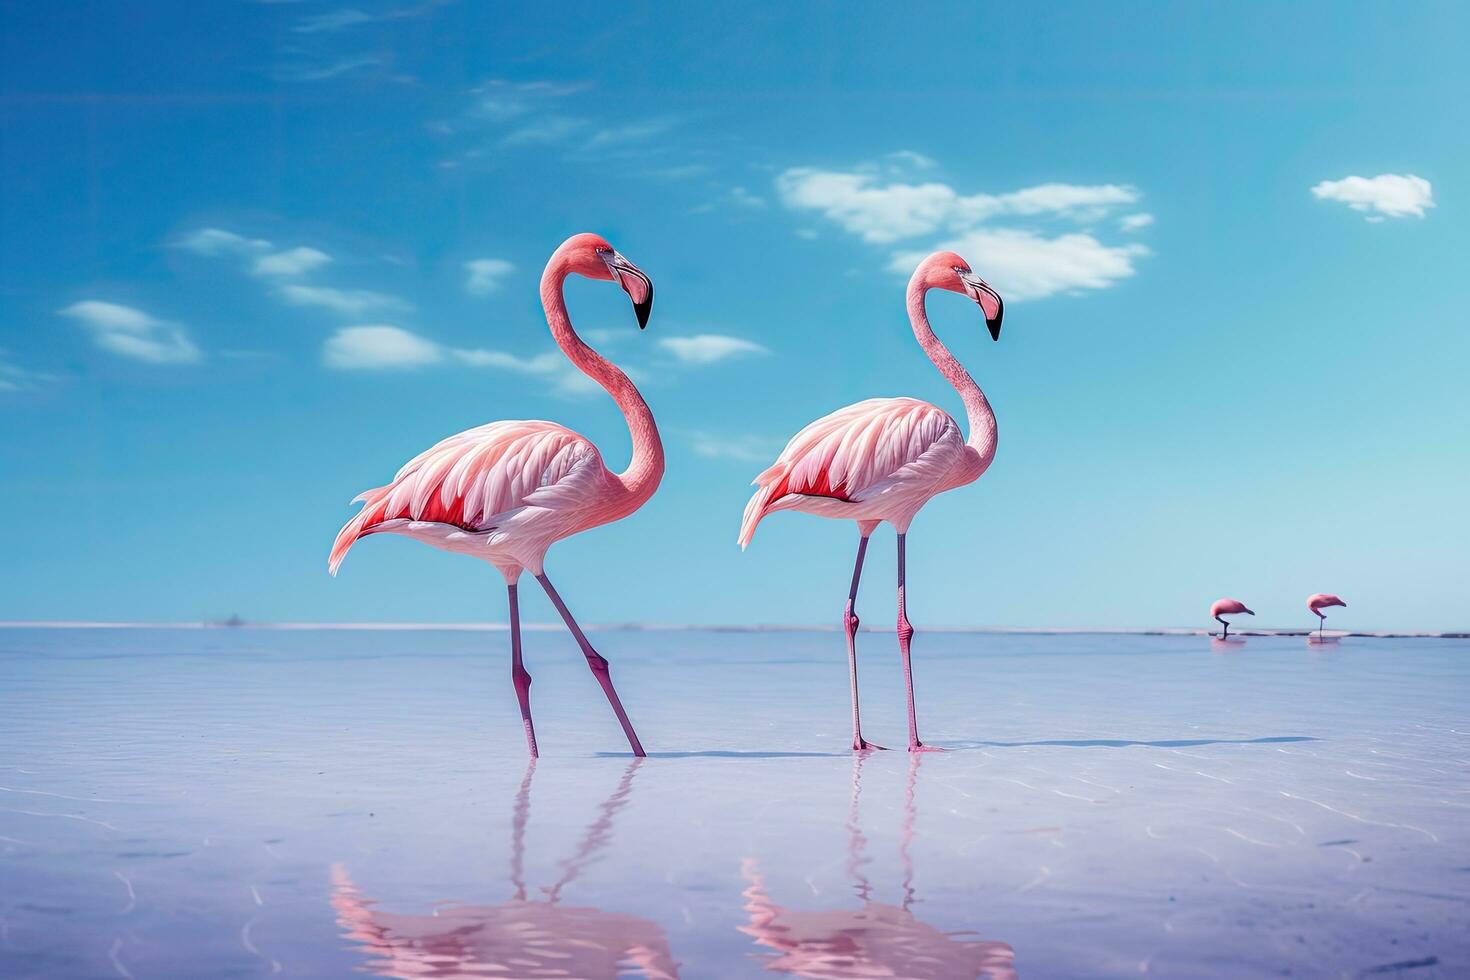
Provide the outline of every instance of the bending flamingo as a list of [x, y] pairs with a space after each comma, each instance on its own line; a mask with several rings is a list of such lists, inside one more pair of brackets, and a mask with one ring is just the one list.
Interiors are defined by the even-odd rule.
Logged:
[[1317, 593], [1309, 597], [1307, 601], [1307, 608], [1313, 613], [1319, 617], [1319, 638], [1321, 637], [1325, 628], [1325, 614], [1320, 610], [1337, 606], [1344, 607], [1348, 606], [1341, 598], [1334, 594]]
[[1221, 639], [1228, 637], [1229, 623], [1221, 617], [1225, 615], [1244, 614], [1255, 616], [1254, 612], [1238, 600], [1230, 598], [1222, 598], [1213, 603], [1210, 609], [1210, 616], [1220, 623], [1223, 627]]
[[860, 725], [855, 636], [859, 624], [855, 603], [868, 537], [879, 523], [886, 520], [897, 529], [897, 632], [906, 687], [910, 752], [927, 749], [918, 737], [910, 655], [913, 628], [905, 613], [906, 533], [915, 515], [935, 494], [974, 482], [988, 469], [996, 450], [997, 422], [982, 390], [931, 330], [925, 308], [925, 295], [933, 287], [959, 293], [981, 305], [992, 339], [999, 339], [1003, 309], [1001, 297], [954, 252], [937, 252], [925, 259], [914, 272], [907, 289], [907, 309], [917, 343], [960, 395], [967, 414], [971, 436], [966, 441], [957, 422], [943, 409], [913, 398], [876, 398], [857, 403], [814, 421], [791, 439], [774, 464], [755, 479], [757, 490], [746, 506], [738, 543], [747, 547], [762, 517], [779, 510], [797, 510], [823, 517], [857, 521], [860, 539], [843, 620], [849, 661], [854, 751], [878, 748], [863, 738]]
[[362, 536], [383, 532], [402, 534], [442, 549], [478, 557], [495, 565], [505, 577], [508, 593], [512, 675], [531, 757], [538, 755], [529, 699], [531, 679], [522, 662], [517, 583], [523, 569], [531, 572], [559, 611], [606, 695], [636, 757], [645, 754], [611, 681], [608, 661], [593, 648], [544, 571], [544, 555], [555, 541], [632, 514], [654, 494], [664, 471], [663, 447], [650, 409], [626, 374], [586, 345], [573, 330], [564, 301], [563, 284], [570, 274], [616, 283], [629, 294], [640, 329], [646, 325], [654, 296], [650, 279], [598, 235], [580, 234], [568, 239], [552, 255], [541, 278], [541, 300], [554, 339], [566, 356], [582, 371], [608, 391], [626, 417], [633, 448], [631, 464], [621, 473], [609, 472], [594, 444], [563, 426], [547, 421], [496, 421], [447, 438], [405, 464], [389, 485], [361, 493], [364, 508], [339, 532], [329, 558], [329, 570], [334, 576], [348, 550]]

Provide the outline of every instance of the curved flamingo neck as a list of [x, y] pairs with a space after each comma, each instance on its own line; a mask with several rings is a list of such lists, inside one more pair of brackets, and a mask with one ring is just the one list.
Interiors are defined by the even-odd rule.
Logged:
[[925, 307], [925, 295], [929, 288], [916, 273], [909, 285], [907, 293], [907, 307], [913, 331], [920, 346], [939, 371], [958, 393], [965, 406], [969, 427], [968, 445], [979, 454], [983, 468], [994, 458], [997, 440], [997, 423], [992, 409], [983, 392], [966, 370], [935, 334], [929, 322]]
[[657, 487], [664, 471], [664, 451], [652, 413], [636, 387], [624, 372], [583, 342], [573, 329], [565, 304], [563, 287], [570, 270], [561, 256], [554, 256], [544, 272], [541, 283], [542, 304], [553, 336], [558, 346], [575, 366], [609, 393], [623, 413], [631, 435], [632, 457], [627, 469], [616, 475], [639, 504], [648, 499]]

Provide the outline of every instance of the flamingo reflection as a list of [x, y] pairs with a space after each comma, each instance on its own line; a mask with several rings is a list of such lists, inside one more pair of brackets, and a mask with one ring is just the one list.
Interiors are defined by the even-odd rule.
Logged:
[[759, 957], [767, 970], [811, 978], [909, 978], [913, 980], [958, 980], [964, 978], [1015, 980], [1014, 949], [1004, 942], [973, 938], [974, 932], [946, 932], [919, 920], [911, 911], [916, 899], [911, 848], [916, 817], [915, 793], [921, 754], [910, 757], [899, 857], [904, 876], [902, 903], [896, 906], [872, 900], [872, 888], [864, 872], [866, 840], [859, 821], [861, 770], [868, 753], [859, 753], [854, 759], [851, 802], [847, 824], [849, 861], [846, 866], [861, 908], [809, 911], [784, 908], [771, 900], [754, 859], [745, 860], [742, 870], [749, 884], [744, 894], [750, 924], [739, 929], [776, 953]]
[[546, 899], [529, 898], [524, 872], [525, 834], [529, 816], [531, 783], [536, 763], [531, 760], [515, 799], [512, 824], [511, 875], [513, 899], [495, 906], [449, 904], [428, 915], [401, 915], [374, 910], [375, 902], [362, 894], [340, 864], [333, 869], [333, 904], [339, 925], [373, 957], [366, 969], [379, 976], [405, 978], [535, 977], [596, 979], [635, 976], [656, 980], [677, 980], [679, 973], [664, 932], [658, 924], [636, 916], [560, 904], [561, 893], [610, 841], [614, 815], [626, 804], [640, 759], [630, 764], [612, 795], [604, 801], [573, 855], [563, 863], [559, 881], [543, 890]]

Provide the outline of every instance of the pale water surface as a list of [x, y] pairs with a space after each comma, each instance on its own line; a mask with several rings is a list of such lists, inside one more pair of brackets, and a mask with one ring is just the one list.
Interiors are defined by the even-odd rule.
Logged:
[[[1335, 976], [1464, 977], [1470, 972], [1470, 642], [1354, 638], [1311, 648], [1299, 638], [1255, 638], [1225, 649], [1201, 637], [922, 634], [915, 641], [922, 733], [948, 754], [876, 753], [857, 765], [849, 752], [845, 658], [839, 633], [594, 633], [652, 757], [637, 766], [570, 638], [536, 631], [525, 639], [543, 759], [529, 772], [510, 683], [504, 632], [16, 629], [0, 631], [0, 977], [522, 976], [843, 977]], [[867, 735], [902, 747], [903, 705], [893, 637], [861, 636]]]

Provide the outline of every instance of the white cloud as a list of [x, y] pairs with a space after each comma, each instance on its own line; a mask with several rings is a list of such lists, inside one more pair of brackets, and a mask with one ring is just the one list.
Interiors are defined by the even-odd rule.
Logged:
[[784, 204], [795, 210], [816, 211], [870, 243], [884, 244], [945, 229], [960, 230], [999, 215], [1095, 217], [1113, 207], [1138, 201], [1138, 190], [1125, 185], [1079, 185], [1048, 183], [1001, 195], [983, 194], [963, 195], [947, 184], [932, 181], [920, 184], [896, 182], [883, 183], [871, 170], [827, 171], [810, 168], [790, 168], [776, 178], [776, 188]]
[[331, 369], [370, 371], [413, 369], [457, 363], [467, 367], [503, 371], [543, 380], [547, 391], [566, 398], [601, 392], [600, 386], [579, 371], [558, 351], [547, 351], [527, 358], [499, 350], [453, 348], [396, 326], [378, 324], [355, 326], [339, 329], [323, 344], [322, 362]]
[[1318, 199], [1335, 201], [1346, 204], [1355, 211], [1372, 212], [1366, 220], [1381, 221], [1386, 217], [1425, 216], [1426, 209], [1435, 207], [1430, 181], [1411, 174], [1381, 174], [1371, 178], [1349, 176], [1339, 180], [1324, 180], [1311, 188], [1311, 193]]
[[508, 261], [496, 258], [482, 258], [464, 262], [466, 273], [465, 290], [472, 295], [483, 296], [495, 292], [500, 286], [504, 278], [514, 272], [515, 266]]
[[729, 197], [732, 202], [743, 207], [753, 209], [763, 209], [767, 207], [767, 203], [765, 199], [751, 192], [743, 186], [734, 186], [730, 189]]
[[566, 396], [581, 396], [602, 391], [601, 386], [572, 365], [559, 350], [547, 351], [529, 358], [501, 351], [484, 349], [454, 349], [449, 352], [456, 359], [467, 366], [505, 370], [524, 375], [546, 379], [554, 393]]
[[817, 211], [868, 242], [883, 243], [934, 231], [956, 208], [957, 196], [952, 188], [940, 183], [876, 185], [876, 178], [870, 174], [822, 171], [804, 168], [786, 170], [776, 180], [777, 191], [783, 202], [792, 209]]
[[225, 254], [250, 254], [272, 249], [272, 242], [260, 239], [253, 239], [225, 230], [211, 227], [198, 229], [176, 243], [178, 247], [206, 256], [215, 256]]
[[452, 352], [457, 359], [468, 366], [504, 369], [531, 375], [546, 375], [554, 373], [568, 364], [564, 356], [558, 352], [549, 351], [530, 358], [525, 358], [503, 351], [484, 349], [456, 349]]
[[409, 308], [405, 302], [395, 297], [366, 289], [345, 289], [297, 284], [287, 284], [280, 288], [280, 295], [292, 305], [320, 307], [346, 316], [357, 316], [370, 312], [384, 310], [401, 310]]
[[362, 325], [338, 329], [323, 345], [323, 363], [330, 368], [340, 370], [385, 370], [415, 368], [440, 363], [443, 359], [443, 349], [433, 341], [398, 327], [387, 325]]
[[701, 334], [687, 337], [665, 337], [658, 340], [658, 346], [669, 352], [682, 364], [695, 366], [712, 364], [736, 356], [747, 354], [768, 354], [768, 350], [759, 344], [740, 338], [716, 334]]
[[937, 166], [937, 162], [931, 158], [923, 154], [907, 150], [901, 150], [886, 154], [886, 159], [896, 164], [906, 166], [913, 169], [932, 169]]
[[[888, 246], [908, 239], [929, 238], [928, 247], [909, 246], [890, 254], [890, 268], [905, 275], [932, 250], [950, 249], [964, 256], [1009, 300], [1035, 299], [1063, 292], [1105, 288], [1136, 274], [1135, 261], [1151, 252], [1140, 244], [1111, 245], [1097, 238], [1093, 223], [1142, 198], [1137, 188], [1124, 184], [1077, 185], [1053, 181], [1001, 194], [963, 194], [941, 180], [918, 183], [887, 179], [881, 175], [893, 168], [869, 164], [839, 171], [791, 167], [776, 178], [777, 194], [791, 210], [816, 213], [869, 243]], [[1119, 220], [1120, 228], [1133, 231], [1152, 223], [1152, 216], [1137, 212]], [[914, 154], [903, 151], [885, 158], [919, 166]], [[1058, 225], [1070, 224], [1073, 230], [1058, 230]]]
[[[965, 257], [1008, 300], [1038, 299], [1058, 293], [1086, 289], [1103, 289], [1135, 274], [1134, 259], [1151, 254], [1144, 245], [1107, 246], [1086, 233], [1072, 233], [1050, 238], [1023, 229], [978, 229], [938, 245], [934, 248], [951, 250]], [[930, 250], [895, 253], [889, 268], [907, 276]]]
[[252, 274], [262, 277], [294, 277], [303, 275], [332, 261], [331, 256], [319, 250], [308, 247], [298, 247], [264, 255], [256, 259], [252, 267]]
[[57, 312], [81, 323], [99, 347], [124, 357], [153, 364], [191, 364], [201, 360], [201, 353], [182, 326], [157, 319], [143, 311], [119, 304], [95, 300], [83, 300]]

